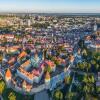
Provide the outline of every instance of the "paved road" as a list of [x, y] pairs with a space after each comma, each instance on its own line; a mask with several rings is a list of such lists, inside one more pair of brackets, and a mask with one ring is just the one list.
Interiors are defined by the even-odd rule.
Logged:
[[91, 73], [89, 72], [78, 71], [72, 68], [69, 69], [73, 72], [79, 73], [78, 74], [82, 75], [86, 74], [91, 75], [91, 74], [94, 75], [94, 73], [92, 71]]
[[42, 92], [35, 94], [34, 99], [35, 100], [53, 100], [49, 98], [47, 91], [42, 91]]
[[75, 73], [74, 73], [71, 85], [70, 84], [69, 92], [71, 92], [72, 86], [73, 82], [74, 84]]

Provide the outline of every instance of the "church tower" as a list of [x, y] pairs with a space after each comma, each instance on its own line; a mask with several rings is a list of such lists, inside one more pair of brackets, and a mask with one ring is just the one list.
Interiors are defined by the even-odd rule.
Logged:
[[94, 27], [93, 31], [94, 30], [95, 33], [97, 30], [97, 25], [95, 21]]
[[11, 82], [12, 75], [10, 69], [8, 68], [5, 74], [5, 79], [8, 85], [9, 86]]
[[45, 81], [46, 89], [49, 89], [50, 87], [50, 81], [51, 77], [49, 72], [46, 72], [45, 77]]

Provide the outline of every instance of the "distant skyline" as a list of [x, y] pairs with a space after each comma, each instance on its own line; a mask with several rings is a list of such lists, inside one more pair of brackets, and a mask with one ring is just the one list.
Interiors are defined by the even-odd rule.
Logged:
[[26, 12], [33, 13], [100, 13], [100, 0], [0, 0], [0, 12], [24, 12], [28, 13]]

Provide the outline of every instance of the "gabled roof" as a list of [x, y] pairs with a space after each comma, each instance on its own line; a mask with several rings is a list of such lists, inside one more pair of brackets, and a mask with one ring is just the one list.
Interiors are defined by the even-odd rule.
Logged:
[[21, 65], [23, 68], [28, 66], [28, 64], [29, 66], [31, 62], [29, 61], [31, 60], [28, 60]]
[[19, 59], [26, 56], [28, 54], [24, 51], [21, 53], [20, 53], [18, 57]]

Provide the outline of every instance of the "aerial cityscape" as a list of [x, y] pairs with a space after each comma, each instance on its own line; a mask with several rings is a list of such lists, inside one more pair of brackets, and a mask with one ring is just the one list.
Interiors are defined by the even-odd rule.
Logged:
[[[0, 100], [100, 100], [100, 6], [99, 8], [100, 0], [85, 0], [81, 2], [80, 0], [67, 0], [69, 1], [64, 0], [60, 1], [56, 0], [50, 2], [50, 0], [9, 0], [0, 1]], [[91, 6], [86, 6], [89, 5]]]

